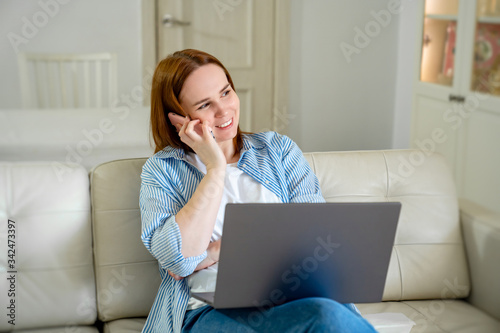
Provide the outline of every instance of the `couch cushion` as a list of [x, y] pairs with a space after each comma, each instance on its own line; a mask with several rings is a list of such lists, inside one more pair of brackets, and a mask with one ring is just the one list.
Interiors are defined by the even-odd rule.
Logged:
[[147, 318], [133, 318], [131, 319], [122, 319], [109, 322], [104, 324], [104, 333], [137, 333], [141, 332]]
[[91, 193], [95, 264], [97, 291], [97, 302], [98, 316], [103, 322], [123, 318], [147, 316], [161, 281], [157, 262], [146, 249], [141, 240], [141, 224], [139, 204], [139, 193], [141, 181], [140, 175], [146, 159], [130, 159], [114, 161], [102, 164], [93, 169], [91, 173]]
[[[96, 318], [95, 299], [95, 287], [92, 258], [92, 246], [88, 173], [83, 167], [42, 162], [36, 163], [7, 163], [0, 163], [0, 244], [7, 244], [7, 235], [12, 235], [10, 244], [15, 251], [15, 257], [8, 257], [7, 246], [3, 246], [0, 255], [0, 268], [3, 273], [0, 282], [1, 308], [5, 310], [12, 301], [16, 307], [13, 313], [15, 320], [15, 327], [8, 323], [3, 312], [3, 318], [0, 322], [0, 331], [50, 327], [75, 328], [75, 325], [89, 325], [94, 323]], [[14, 232], [7, 232], [8, 224], [16, 227]], [[7, 289], [13, 289], [14, 293], [9, 296]], [[6, 274], [13, 277], [11, 281], [5, 278]]]
[[428, 155], [416, 150], [392, 150], [386, 151], [306, 153], [306, 157], [319, 179], [323, 195], [328, 202], [369, 201], [398, 201], [403, 203], [385, 289], [384, 300], [399, 300], [467, 297], [470, 288], [467, 265], [461, 233], [456, 194], [452, 177], [443, 157], [437, 154]]
[[464, 301], [460, 300], [450, 300], [434, 299], [436, 300], [414, 301], [388, 302], [365, 304], [356, 304], [358, 308], [363, 315], [367, 314], [388, 312], [391, 313], [402, 313], [412, 320], [416, 324], [410, 332], [415, 333], [496, 333], [500, 332], [500, 322]]

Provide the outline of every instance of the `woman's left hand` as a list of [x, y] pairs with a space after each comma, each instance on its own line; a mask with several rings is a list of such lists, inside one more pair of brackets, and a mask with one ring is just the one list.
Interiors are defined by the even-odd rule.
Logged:
[[[195, 272], [206, 268], [218, 262], [219, 260], [220, 249], [221, 239], [218, 240], [210, 243], [207, 249], [207, 257], [195, 268]], [[168, 274], [176, 280], [178, 281], [183, 279], [184, 277], [177, 275], [173, 273], [169, 270], [167, 270]]]
[[210, 242], [208, 247], [207, 250], [207, 257], [196, 267], [195, 271], [198, 271], [206, 268], [218, 262], [219, 260], [220, 249], [221, 239], [218, 240], [213, 242]]
[[183, 279], [185, 277], [183, 277], [179, 275], [177, 275], [173, 273], [169, 270], [167, 270], [168, 274], [176, 280], [179, 281]]

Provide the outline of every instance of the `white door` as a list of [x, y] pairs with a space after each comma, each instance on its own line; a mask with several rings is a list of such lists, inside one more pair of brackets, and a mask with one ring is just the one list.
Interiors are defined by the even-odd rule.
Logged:
[[240, 128], [244, 131], [256, 132], [273, 129], [273, 111], [275, 107], [273, 103], [274, 85], [273, 81], [274, 59], [275, 0], [158, 0], [157, 11], [157, 37], [157, 59], [161, 60], [166, 56], [178, 50], [189, 48], [199, 49], [214, 55], [221, 61], [231, 74], [240, 100]]

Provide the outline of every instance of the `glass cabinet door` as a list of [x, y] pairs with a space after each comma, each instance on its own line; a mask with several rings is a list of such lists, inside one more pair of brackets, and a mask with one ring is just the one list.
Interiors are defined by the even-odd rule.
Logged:
[[425, 11], [421, 62], [420, 69], [420, 81], [449, 86], [453, 85], [454, 74], [455, 51], [458, 11], [458, 0], [425, 0]]
[[477, 0], [475, 32], [473, 62], [471, 85], [471, 90], [493, 95], [500, 96], [500, 0]]

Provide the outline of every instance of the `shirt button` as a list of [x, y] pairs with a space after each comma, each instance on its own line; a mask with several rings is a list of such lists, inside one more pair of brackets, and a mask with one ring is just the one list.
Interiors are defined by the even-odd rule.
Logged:
[[267, 180], [266, 179], [265, 184], [269, 184], [269, 181]]
[[242, 164], [242, 167], [245, 168], [246, 166], [246, 164]]

